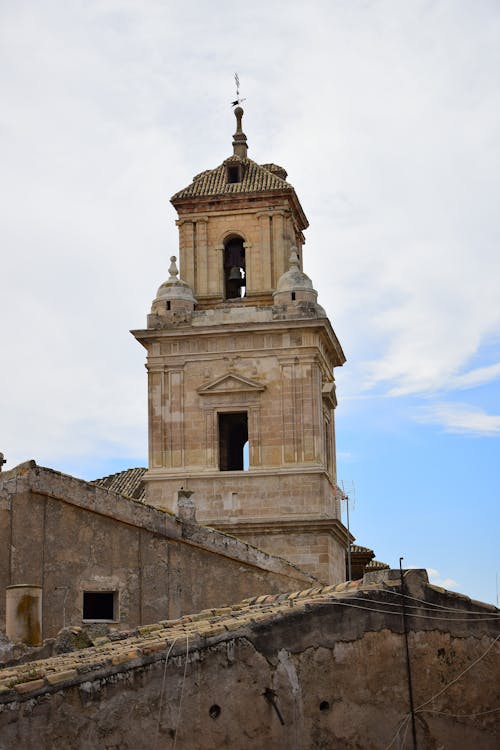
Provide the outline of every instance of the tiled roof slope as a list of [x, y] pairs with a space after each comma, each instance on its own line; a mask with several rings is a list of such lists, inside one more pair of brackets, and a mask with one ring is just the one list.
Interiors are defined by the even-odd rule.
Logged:
[[[68, 686], [98, 679], [161, 660], [170, 649], [173, 656], [209, 646], [216, 642], [234, 638], [277, 621], [316, 611], [328, 605], [338, 607], [341, 613], [345, 607], [354, 607], [354, 611], [362, 610], [401, 622], [401, 606], [399, 569], [379, 573], [372, 573], [361, 580], [282, 594], [253, 597], [234, 605], [205, 610], [173, 620], [167, 620], [130, 631], [115, 632], [93, 639], [94, 646], [42, 660], [19, 664], [0, 670], [0, 703], [24, 700]], [[500, 616], [499, 610], [492, 605], [474, 601], [463, 595], [454, 593], [429, 584], [426, 572], [422, 570], [405, 571], [409, 595], [415, 596], [423, 589], [425, 599], [414, 599], [412, 603], [431, 601], [430, 619], [432, 629], [441, 618], [447, 627], [454, 619], [459, 625], [470, 615], [472, 624], [480, 618], [482, 623], [496, 631]]]
[[373, 559], [365, 566], [365, 571], [372, 571], [387, 570], [391, 568], [387, 563]]
[[[267, 191], [294, 191], [292, 185], [272, 171], [282, 169], [273, 164], [260, 165], [249, 159], [242, 159], [232, 156], [215, 169], [205, 171], [195, 176], [192, 183], [172, 197], [170, 201], [174, 202], [179, 199], [204, 196], [218, 196], [237, 193], [249, 193]], [[242, 181], [234, 183], [227, 182], [226, 165], [241, 164], [244, 172]]]
[[99, 486], [130, 498], [138, 500], [145, 500], [145, 489], [143, 479], [147, 469], [142, 467], [128, 469], [93, 481], [90, 483]]
[[362, 553], [371, 554], [373, 555], [374, 553], [372, 549], [365, 546], [355, 544], [351, 544], [351, 552], [354, 553]]

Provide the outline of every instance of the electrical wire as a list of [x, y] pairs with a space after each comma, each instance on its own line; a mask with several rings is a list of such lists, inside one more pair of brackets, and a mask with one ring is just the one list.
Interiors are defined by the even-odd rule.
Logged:
[[158, 743], [160, 727], [161, 717], [165, 684], [166, 680], [166, 673], [168, 660], [174, 645], [175, 645], [177, 639], [175, 638], [172, 642], [169, 648], [166, 656], [163, 674], [162, 684], [160, 694], [160, 698], [158, 716], [156, 732], [155, 741], [154, 740], [153, 750], [156, 750]]
[[181, 709], [184, 689], [186, 678], [188, 661], [189, 651], [189, 634], [186, 630], [186, 647], [185, 664], [180, 696], [174, 737], [173, 750], [175, 750], [177, 742], [179, 723], [180, 723]]
[[[406, 731], [409, 725], [411, 716], [410, 714], [406, 714], [403, 718], [399, 720], [400, 722], [395, 734], [392, 738], [389, 744], [383, 750], [390, 750], [397, 739], [401, 731], [406, 723], [405, 734], [406, 737]], [[402, 748], [401, 741], [400, 743], [399, 743]]]
[[[402, 597], [427, 605], [427, 607], [432, 608], [436, 608], [438, 609], [452, 612], [463, 613], [464, 611], [463, 609], [448, 607], [423, 600], [419, 598], [413, 597], [407, 594], [403, 594], [398, 591], [394, 591], [387, 589], [381, 588], [379, 589], [371, 589], [370, 591], [385, 593], [391, 594], [395, 596]], [[482, 612], [478, 610], [473, 610], [470, 614], [487, 614], [486, 612]], [[500, 611], [497, 616], [500, 616]]]
[[[483, 653], [456, 677], [446, 685], [438, 692], [415, 709], [415, 713], [442, 713], [440, 712], [434, 712], [430, 709], [425, 709], [426, 706], [440, 696], [450, 687], [457, 682], [471, 669], [483, 659], [484, 659], [495, 644], [500, 638], [500, 633], [491, 643]], [[410, 719], [410, 714], [405, 714], [400, 723], [391, 741], [384, 750], [389, 750], [391, 749], [406, 721], [408, 727]], [[471, 714], [470, 717], [482, 715], [500, 710], [500, 707], [486, 712], [480, 712], [477, 714]], [[444, 715], [453, 716], [453, 715], [442, 712]]]
[[[393, 611], [386, 609], [385, 610], [374, 607], [365, 607], [360, 605], [352, 604], [343, 600], [333, 600], [335, 601], [323, 602], [313, 602], [311, 603], [317, 606], [328, 606], [332, 605], [349, 607], [369, 611], [381, 613], [386, 615], [389, 614], [400, 616], [400, 612]], [[412, 613], [408, 613], [410, 617], [434, 620], [443, 620], [449, 622], [483, 622], [491, 620], [498, 622], [498, 617], [487, 617], [475, 619], [467, 618], [452, 618], [438, 615], [436, 616]]]
[[[427, 610], [430, 612], [442, 611], [447, 612], [451, 612], [467, 616], [480, 614], [484, 616], [478, 619], [500, 619], [500, 613], [497, 615], [491, 615], [488, 613], [469, 612], [462, 610], [446, 608], [432, 609], [429, 607], [425, 607], [414, 605], [406, 605], [407, 609]], [[401, 607], [400, 602], [376, 602], [389, 607]], [[364, 597], [349, 597], [349, 601], [373, 601]], [[457, 618], [450, 618], [450, 620], [456, 620]], [[413, 597], [407, 597], [403, 597], [413, 599]], [[411, 611], [406, 613], [411, 615]], [[396, 592], [387, 592], [391, 594]], [[420, 602], [424, 600], [416, 600]]]
[[500, 711], [500, 707], [490, 709], [483, 711], [470, 714], [453, 714], [446, 712], [441, 711], [437, 711], [430, 709], [422, 709], [421, 713], [429, 713], [437, 715], [445, 716], [451, 718], [474, 718], [485, 715]]
[[[428, 605], [426, 606], [407, 605], [407, 608], [432, 611], [440, 611], [454, 613], [468, 616], [479, 615], [481, 620], [484, 619], [492, 620], [500, 619], [500, 612], [497, 614], [475, 610], [467, 612], [462, 609], [448, 607], [430, 602], [398, 592], [380, 588], [381, 589], [370, 589], [368, 593], [377, 593], [390, 594], [402, 598]], [[365, 597], [348, 596], [350, 601], [371, 601]], [[400, 607], [401, 604], [394, 602], [378, 602], [385, 606]], [[270, 606], [264, 603], [261, 607]], [[343, 600], [337, 599], [337, 602]], [[307, 603], [313, 603], [314, 601]]]
[[404, 727], [404, 731], [401, 739], [400, 746], [401, 750], [405, 747], [406, 738], [411, 721], [410, 723], [411, 714], [407, 718], [406, 722], [406, 726]]
[[474, 661], [464, 670], [455, 678], [449, 683], [443, 687], [440, 691], [415, 709], [415, 712], [421, 711], [422, 709], [441, 695], [450, 687], [458, 681], [464, 675], [485, 657], [493, 647], [500, 638], [500, 633], [491, 643], [483, 654]]

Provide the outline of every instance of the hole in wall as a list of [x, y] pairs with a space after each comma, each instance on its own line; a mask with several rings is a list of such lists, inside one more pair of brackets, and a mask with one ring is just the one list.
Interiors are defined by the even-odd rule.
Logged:
[[221, 713], [221, 709], [219, 705], [215, 704], [213, 704], [209, 709], [209, 717], [215, 720], [219, 717]]
[[327, 701], [321, 701], [319, 705], [319, 708], [321, 712], [325, 712], [329, 711], [330, 707], [330, 703]]

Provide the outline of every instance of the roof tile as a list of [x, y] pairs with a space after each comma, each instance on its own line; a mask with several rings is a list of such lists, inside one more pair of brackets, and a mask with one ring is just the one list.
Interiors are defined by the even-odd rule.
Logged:
[[[286, 190], [293, 191], [292, 185], [278, 175], [275, 171], [286, 174], [284, 170], [276, 165], [259, 165], [250, 159], [239, 159], [233, 156], [215, 169], [205, 171], [195, 176], [192, 183], [171, 197], [172, 202], [185, 198], [207, 196], [215, 196], [239, 193], [249, 193], [265, 191], [281, 191]], [[237, 162], [242, 165], [244, 173], [242, 181], [233, 183], [227, 182], [226, 164]]]

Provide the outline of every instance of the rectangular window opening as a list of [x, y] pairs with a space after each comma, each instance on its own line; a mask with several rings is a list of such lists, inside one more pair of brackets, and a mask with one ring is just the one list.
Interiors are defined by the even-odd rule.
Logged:
[[239, 166], [229, 166], [227, 169], [227, 183], [237, 183], [241, 182], [241, 171]]
[[118, 620], [117, 613], [118, 592], [114, 591], [100, 592], [95, 592], [87, 591], [83, 593], [83, 620], [92, 621], [114, 621]]
[[242, 471], [248, 469], [248, 417], [247, 412], [226, 413], [222, 412], [218, 414], [219, 448], [219, 469], [222, 471]]

